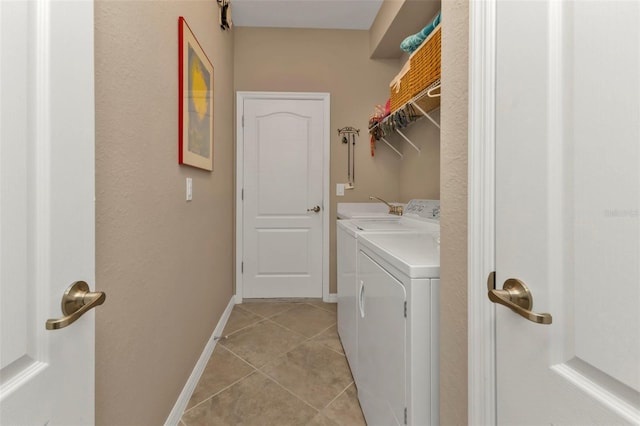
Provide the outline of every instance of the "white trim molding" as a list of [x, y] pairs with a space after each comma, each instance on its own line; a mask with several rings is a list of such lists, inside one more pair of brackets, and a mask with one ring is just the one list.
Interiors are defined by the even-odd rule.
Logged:
[[236, 96], [236, 242], [235, 279], [236, 290], [235, 299], [237, 304], [242, 303], [243, 295], [243, 278], [242, 271], [243, 249], [243, 207], [242, 196], [244, 165], [244, 131], [243, 126], [244, 100], [249, 99], [297, 99], [320, 100], [324, 102], [323, 149], [323, 203], [322, 210], [323, 232], [322, 242], [323, 246], [322, 273], [322, 293], [323, 301], [330, 302], [329, 286], [330, 280], [329, 273], [330, 205], [330, 93], [284, 92], [249, 92], [237, 91]]
[[171, 426], [178, 425], [183, 414], [192, 395], [217, 344], [217, 337], [221, 336], [235, 304], [235, 298], [232, 296], [228, 304], [201, 355], [177, 400], [166, 421], [164, 426]]
[[469, 89], [469, 128], [468, 189], [469, 193], [468, 256], [468, 425], [495, 425], [496, 421], [495, 316], [495, 307], [487, 298], [487, 278], [489, 273], [495, 270], [495, 107], [496, 81], [496, 0], [472, 0], [470, 4]]

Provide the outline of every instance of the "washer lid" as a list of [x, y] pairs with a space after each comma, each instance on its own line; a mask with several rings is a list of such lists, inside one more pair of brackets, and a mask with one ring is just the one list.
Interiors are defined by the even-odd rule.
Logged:
[[372, 251], [395, 267], [410, 278], [435, 278], [440, 277], [440, 235], [437, 231], [432, 233], [426, 232], [424, 233], [365, 233], [361, 235], [359, 240], [363, 249]]
[[355, 225], [353, 220], [337, 220], [337, 228], [340, 229], [344, 230], [347, 234], [355, 238], [359, 230], [356, 225]]
[[390, 231], [395, 230], [403, 230], [407, 228], [406, 226], [400, 223], [400, 217], [395, 218], [381, 219], [356, 219], [352, 220], [353, 224], [361, 231], [371, 231], [386, 230]]

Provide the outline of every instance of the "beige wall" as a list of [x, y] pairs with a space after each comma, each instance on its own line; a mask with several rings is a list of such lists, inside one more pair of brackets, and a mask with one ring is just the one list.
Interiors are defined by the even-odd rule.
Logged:
[[[404, 155], [400, 170], [400, 186], [399, 201], [406, 202], [414, 198], [433, 199], [440, 199], [440, 129], [434, 125], [426, 118], [422, 118], [416, 123], [402, 131], [409, 139], [421, 149], [420, 154], [400, 137], [396, 135], [392, 141]], [[440, 121], [440, 110], [435, 110], [429, 114], [438, 122]]]
[[440, 419], [442, 425], [468, 425], [467, 404], [467, 204], [468, 60], [468, 33], [469, 23], [468, 0], [449, 0], [442, 3], [443, 32], [442, 37], [441, 174], [441, 226], [442, 248], [441, 256], [440, 343]]
[[[96, 129], [96, 288], [107, 293], [107, 301], [96, 314], [96, 423], [104, 425], [163, 425], [232, 294], [233, 186], [233, 35], [220, 31], [214, 20], [217, 7], [215, 1], [98, 1], [95, 5]], [[185, 17], [215, 67], [214, 173], [177, 165], [178, 108], [177, 55], [177, 27], [180, 14]], [[193, 177], [193, 202], [185, 203], [185, 179]]]
[[[336, 263], [335, 222], [337, 202], [366, 202], [369, 195], [375, 195], [390, 201], [406, 201], [412, 196], [426, 197], [437, 193], [424, 181], [437, 182], [440, 169], [433, 164], [437, 161], [437, 141], [424, 142], [423, 123], [416, 125], [413, 135], [418, 145], [430, 145], [420, 158], [415, 151], [409, 152], [398, 137], [391, 142], [407, 153], [404, 161], [382, 143], [378, 143], [374, 158], [370, 157], [369, 138], [367, 131], [368, 119], [377, 104], [384, 104], [389, 96], [389, 82], [399, 70], [401, 64], [396, 60], [371, 60], [368, 53], [369, 35], [367, 31], [254, 28], [235, 28], [235, 89], [241, 91], [272, 91], [329, 92], [331, 96], [331, 126], [330, 229], [330, 293], [336, 293]], [[347, 192], [344, 197], [335, 197], [335, 184], [347, 181], [347, 147], [341, 144], [336, 129], [346, 126], [353, 126], [361, 130], [356, 147], [356, 176], [355, 189]], [[426, 130], [428, 137], [433, 137], [433, 130]]]
[[370, 51], [371, 58], [398, 58], [403, 53], [399, 48], [400, 43], [409, 35], [420, 31], [437, 13], [440, 9], [440, 0], [383, 0], [381, 7], [369, 31]]

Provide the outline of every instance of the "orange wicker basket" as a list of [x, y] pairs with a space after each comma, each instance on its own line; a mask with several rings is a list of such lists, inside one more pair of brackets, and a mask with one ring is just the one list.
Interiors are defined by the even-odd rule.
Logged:
[[394, 78], [390, 84], [390, 108], [392, 113], [401, 107], [412, 98], [411, 83], [411, 77], [410, 62], [408, 61], [398, 75]]
[[440, 78], [441, 74], [441, 25], [438, 26], [415, 52], [410, 57], [410, 98], [414, 97], [434, 82]]

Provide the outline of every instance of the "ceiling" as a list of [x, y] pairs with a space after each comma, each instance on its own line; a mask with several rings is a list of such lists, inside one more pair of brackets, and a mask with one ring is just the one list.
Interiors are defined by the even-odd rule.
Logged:
[[382, 0], [231, 0], [232, 8], [232, 19], [235, 26], [301, 28], [344, 29], [369, 30], [382, 4]]

